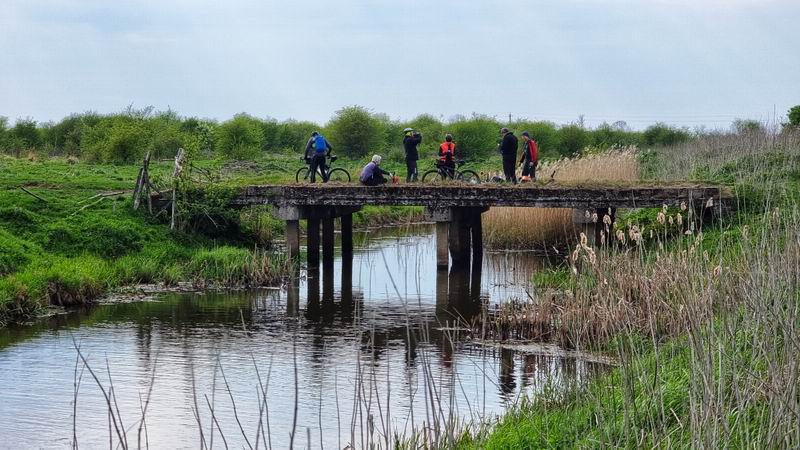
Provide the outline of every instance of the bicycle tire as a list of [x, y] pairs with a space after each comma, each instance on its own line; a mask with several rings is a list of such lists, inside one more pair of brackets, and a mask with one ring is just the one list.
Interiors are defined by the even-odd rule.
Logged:
[[349, 172], [342, 168], [333, 168], [328, 173], [328, 181], [347, 183], [351, 182], [351, 177]]
[[458, 180], [470, 184], [480, 184], [481, 180], [479, 174], [472, 170], [465, 170], [459, 172], [458, 176]]
[[429, 170], [424, 172], [420, 179], [424, 182], [440, 183], [444, 180], [438, 170]]
[[310, 169], [307, 167], [303, 168], [301, 168], [297, 170], [295, 178], [296, 182], [299, 183], [308, 179]]

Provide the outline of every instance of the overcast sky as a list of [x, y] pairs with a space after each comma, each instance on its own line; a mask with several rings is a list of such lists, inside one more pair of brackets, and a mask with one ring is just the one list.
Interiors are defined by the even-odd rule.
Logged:
[[485, 113], [499, 118], [522, 117], [568, 123], [584, 115], [588, 124], [623, 120], [636, 129], [657, 121], [691, 126], [727, 127], [735, 117], [772, 120], [800, 101], [800, 0], [555, 0], [551, 1], [377, 0], [162, 0], [156, 1], [96, 0], [2, 0], [0, 7], [0, 114], [12, 119], [29, 116], [44, 121], [87, 110], [116, 113], [128, 105], [173, 109], [183, 115], [225, 119], [240, 111], [263, 117], [307, 119], [324, 122], [341, 106], [358, 104], [403, 120], [424, 112], [447, 118], [457, 114]]

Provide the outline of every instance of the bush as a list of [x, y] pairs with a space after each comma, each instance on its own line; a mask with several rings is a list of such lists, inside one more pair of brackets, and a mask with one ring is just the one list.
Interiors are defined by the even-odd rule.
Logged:
[[788, 121], [789, 119], [788, 125], [792, 127], [800, 127], [800, 104], [791, 108], [788, 112]]
[[252, 159], [258, 156], [262, 150], [264, 143], [264, 135], [261, 121], [246, 114], [238, 114], [232, 119], [221, 124], [216, 131], [215, 148], [220, 155], [232, 159]]
[[348, 106], [337, 111], [327, 127], [330, 140], [337, 153], [346, 155], [352, 158], [359, 158], [374, 153], [381, 153], [385, 149], [386, 137], [386, 131], [381, 121], [365, 108], [360, 106]]
[[581, 153], [584, 148], [590, 143], [590, 136], [588, 131], [581, 126], [572, 124], [574, 125], [563, 126], [559, 131], [561, 145], [560, 154], [564, 156], [569, 156]]
[[30, 118], [18, 119], [14, 126], [8, 132], [9, 148], [14, 151], [15, 156], [19, 157], [22, 151], [30, 150], [34, 150], [41, 146], [42, 142], [40, 133], [36, 121]]
[[489, 155], [496, 150], [500, 137], [499, 130], [501, 126], [499, 122], [489, 116], [474, 114], [470, 119], [460, 117], [450, 123], [445, 131], [452, 134], [456, 143], [456, 152], [459, 157], [470, 159], [481, 158]]
[[518, 131], [518, 138], [521, 138], [521, 132], [528, 131], [530, 135], [538, 144], [540, 158], [557, 158], [566, 154], [562, 150], [561, 137], [554, 123], [543, 121], [530, 122], [526, 121], [516, 121], [509, 124], [509, 127]]
[[420, 132], [423, 138], [419, 148], [420, 157], [424, 159], [427, 155], [432, 157], [438, 154], [438, 150], [440, 143], [444, 140], [445, 130], [445, 126], [440, 120], [429, 114], [421, 114], [407, 123], [401, 123], [397, 126], [397, 130], [393, 130], [388, 138], [392, 145], [401, 145], [403, 137], [402, 130], [409, 127]]
[[93, 126], [85, 130], [82, 136], [82, 156], [89, 161], [114, 162], [122, 163], [135, 161], [143, 157], [149, 143], [147, 130], [142, 120], [123, 115], [105, 116]]
[[643, 136], [644, 144], [652, 146], [669, 146], [688, 141], [691, 137], [691, 134], [686, 130], [668, 126], [668, 125], [662, 123], [658, 123], [649, 127], [644, 131]]
[[287, 149], [299, 153], [304, 151], [307, 142], [310, 136], [313, 131], [320, 131], [321, 127], [317, 124], [312, 122], [304, 121], [287, 120], [279, 124], [279, 132], [274, 149]]

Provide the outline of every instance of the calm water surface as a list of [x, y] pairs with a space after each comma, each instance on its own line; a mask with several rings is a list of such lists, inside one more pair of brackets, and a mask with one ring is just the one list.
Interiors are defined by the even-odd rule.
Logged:
[[[130, 447], [136, 447], [142, 403], [152, 386], [141, 443], [156, 448], [197, 448], [206, 445], [237, 448], [262, 447], [287, 448], [293, 428], [296, 448], [341, 448], [351, 443], [358, 449], [372, 442], [382, 443], [387, 433], [405, 434], [412, 428], [430, 427], [454, 417], [477, 420], [500, 414], [521, 395], [534, 395], [545, 387], [583, 381], [598, 369], [597, 365], [575, 357], [558, 357], [475, 343], [465, 331], [452, 326], [454, 317], [470, 318], [485, 306], [516, 297], [525, 298], [531, 273], [547, 264], [547, 260], [525, 253], [485, 254], [479, 271], [436, 271], [434, 237], [431, 227], [376, 231], [361, 235], [351, 266], [337, 256], [332, 277], [303, 269], [299, 281], [280, 289], [198, 294], [163, 295], [157, 301], [98, 306], [90, 310], [59, 315], [31, 326], [0, 331], [0, 448], [68, 448], [73, 443], [73, 418], [80, 448], [109, 447], [109, 420], [103, 394], [86, 368], [75, 399], [77, 343], [106, 390], [112, 386]], [[266, 409], [259, 401], [266, 392]]]

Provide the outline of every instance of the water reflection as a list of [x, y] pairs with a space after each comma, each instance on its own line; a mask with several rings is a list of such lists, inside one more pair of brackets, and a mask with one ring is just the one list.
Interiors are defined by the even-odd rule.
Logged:
[[[423, 228], [409, 234], [360, 236], [353, 259], [337, 257], [330, 272], [313, 268], [298, 271], [283, 289], [167, 296], [156, 302], [111, 305], [53, 317], [29, 327], [0, 330], [0, 385], [13, 388], [0, 391], [0, 442], [17, 448], [70, 446], [75, 352], [71, 345], [73, 336], [105, 380], [105, 357], [115, 380], [115, 393], [130, 424], [140, 407], [139, 399], [155, 372], [154, 396], [148, 412], [149, 441], [156, 447], [197, 448], [199, 432], [193, 404], [199, 402], [199, 419], [208, 434], [211, 417], [204, 398], [217, 402], [214, 413], [232, 448], [246, 446], [221, 376], [221, 367], [237, 404], [238, 415], [247, 435], [253, 437], [260, 417], [256, 366], [261, 377], [269, 379], [269, 416], [273, 447], [286, 448], [297, 408], [297, 432], [304, 446], [309, 435], [313, 447], [367, 446], [369, 426], [379, 434], [382, 427], [400, 432], [450, 415], [488, 417], [499, 412], [521, 395], [534, 395], [547, 387], [585, 381], [598, 367], [586, 361], [533, 353], [514, 348], [482, 345], [457, 325], [456, 319], [472, 321], [486, 305], [524, 294], [531, 273], [525, 270], [546, 263], [525, 261], [523, 256], [482, 255], [464, 270], [436, 271], [432, 230]], [[107, 422], [102, 396], [87, 377], [78, 398], [79, 444], [89, 448], [109, 445], [106, 427], [92, 425]], [[438, 415], [429, 410], [434, 404], [443, 409]]]

